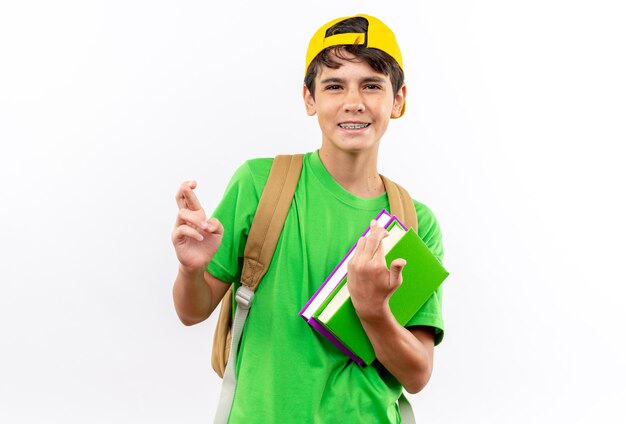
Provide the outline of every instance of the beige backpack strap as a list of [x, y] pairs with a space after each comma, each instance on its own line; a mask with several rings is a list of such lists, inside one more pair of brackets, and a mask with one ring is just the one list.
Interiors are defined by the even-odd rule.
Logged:
[[380, 175], [386, 190], [390, 206], [390, 210], [391, 214], [396, 216], [408, 227], [413, 228], [417, 233], [418, 229], [418, 219], [413, 201], [408, 191], [401, 186], [382, 175]]
[[[296, 155], [279, 155], [275, 157], [249, 233], [244, 253], [244, 262], [241, 281], [254, 291], [267, 270], [272, 257], [296, 188], [302, 166], [303, 154]], [[213, 345], [211, 361], [212, 367], [219, 376], [223, 378], [230, 351], [231, 340], [233, 292], [231, 286], [222, 300], [219, 315], [213, 339]]]
[[232, 301], [232, 284], [222, 299], [217, 322], [213, 337], [211, 361], [212, 367], [218, 376], [223, 378], [230, 350], [232, 319]]
[[296, 189], [302, 167], [303, 154], [296, 155], [279, 155], [275, 158], [266, 184], [260, 199], [247, 240], [244, 253], [244, 261], [241, 279], [242, 284], [254, 291], [267, 271], [271, 261]]

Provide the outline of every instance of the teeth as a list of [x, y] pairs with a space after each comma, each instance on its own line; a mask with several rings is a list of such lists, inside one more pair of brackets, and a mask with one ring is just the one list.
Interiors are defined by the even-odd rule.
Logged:
[[347, 123], [343, 124], [339, 124], [340, 127], [346, 129], [359, 129], [367, 127], [370, 124], [366, 123]]

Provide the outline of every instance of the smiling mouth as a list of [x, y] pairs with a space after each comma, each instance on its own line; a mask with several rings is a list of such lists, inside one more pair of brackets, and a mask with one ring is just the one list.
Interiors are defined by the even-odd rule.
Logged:
[[338, 125], [344, 129], [355, 130], [365, 128], [369, 126], [371, 124], [367, 123], [342, 123]]

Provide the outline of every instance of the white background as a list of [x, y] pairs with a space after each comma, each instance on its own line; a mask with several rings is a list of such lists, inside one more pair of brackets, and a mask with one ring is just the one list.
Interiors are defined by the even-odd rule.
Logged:
[[393, 27], [404, 53], [409, 95], [406, 116], [392, 122], [381, 147], [379, 171], [404, 184], [414, 197], [432, 207], [443, 228], [449, 278], [445, 285], [446, 338], [436, 350], [435, 372], [427, 389], [411, 398], [421, 423], [625, 423], [626, 374], [624, 241], [626, 237], [624, 185], [626, 94], [625, 15], [618, 1], [453, 1], [397, 3], [337, 0], [308, 2], [108, 1], [2, 1], [0, 14], [0, 423], [204, 423], [212, 421], [219, 385], [209, 361], [214, 318], [189, 329], [178, 322], [170, 296], [177, 265], [169, 237], [176, 213], [174, 194], [181, 180], [198, 179], [198, 197], [212, 211], [235, 167], [248, 158], [315, 150], [321, 142], [316, 120], [306, 116], [300, 96], [305, 50], [310, 36], [322, 24], [335, 17], [369, 12]]

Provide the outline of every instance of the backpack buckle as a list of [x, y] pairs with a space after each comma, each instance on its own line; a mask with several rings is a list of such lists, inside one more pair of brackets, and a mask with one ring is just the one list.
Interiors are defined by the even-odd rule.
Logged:
[[249, 309], [254, 298], [255, 293], [247, 287], [242, 285], [236, 290], [236, 297], [235, 297], [238, 307], [245, 309]]

